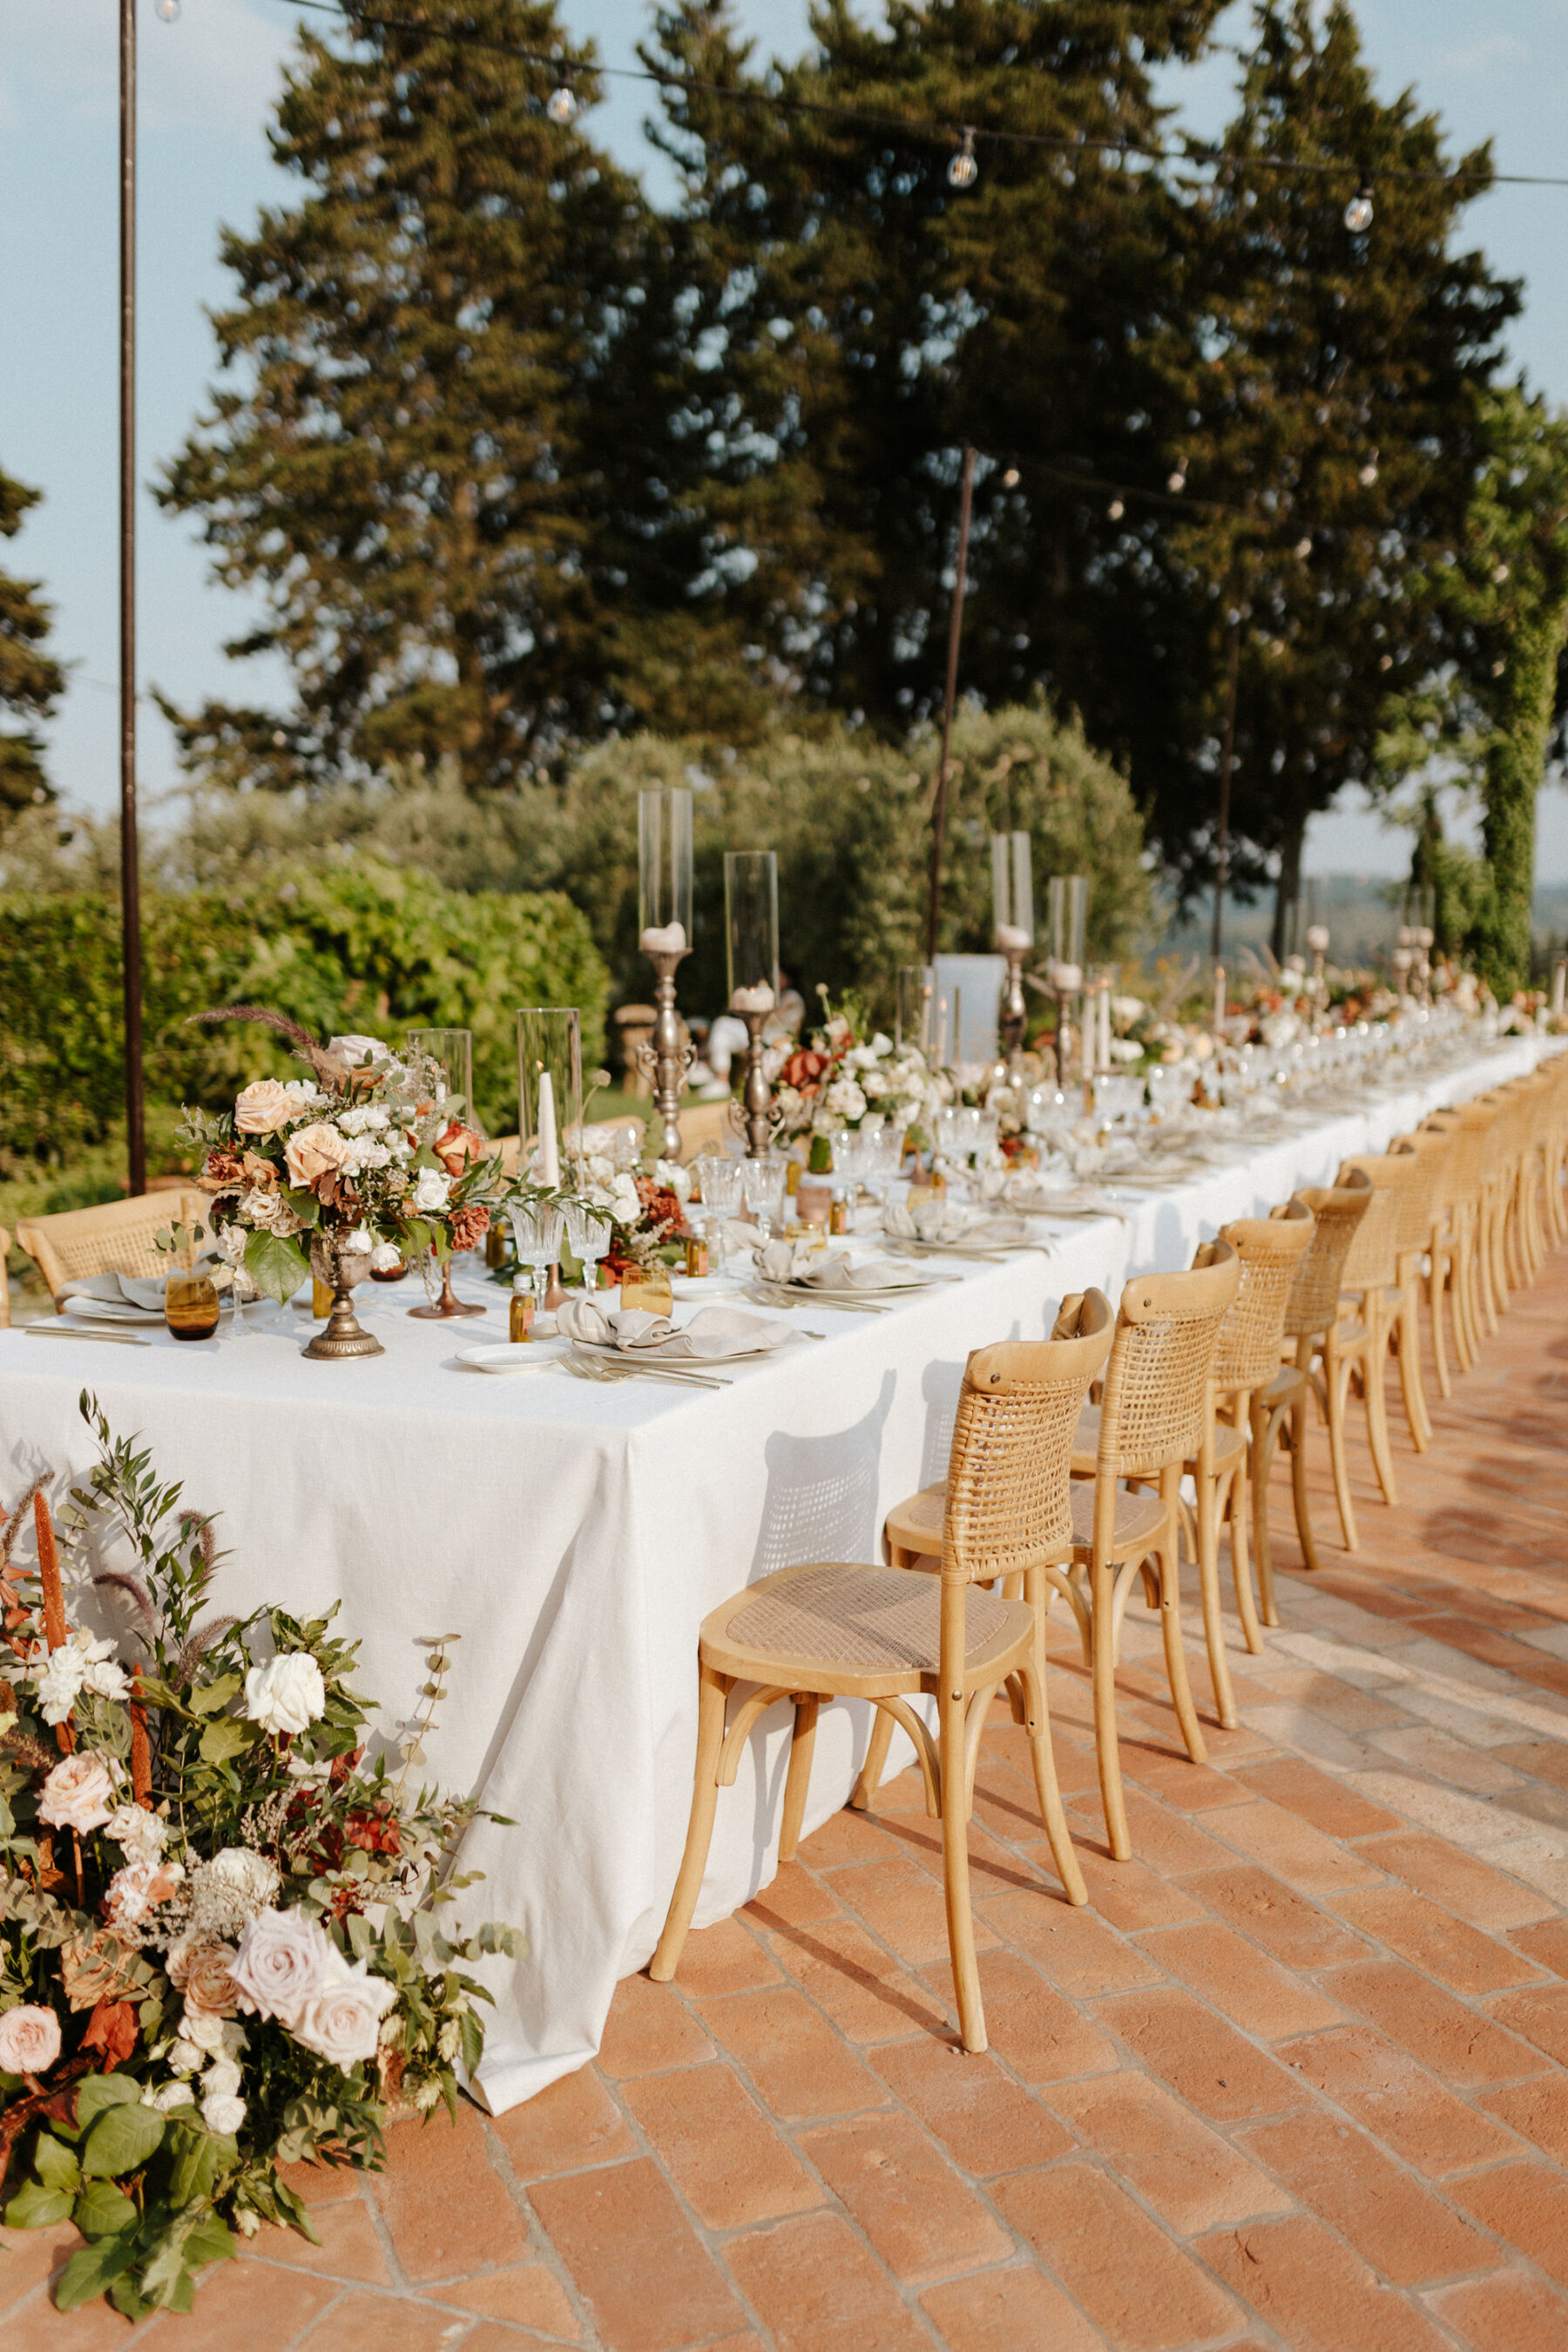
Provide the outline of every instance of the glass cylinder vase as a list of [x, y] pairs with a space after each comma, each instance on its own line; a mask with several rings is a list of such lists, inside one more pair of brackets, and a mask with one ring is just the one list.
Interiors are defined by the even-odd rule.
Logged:
[[550, 1189], [561, 1185], [571, 1155], [582, 1150], [582, 1087], [581, 1013], [578, 1008], [533, 1007], [518, 1009], [520, 1172], [531, 1174], [533, 1181]]
[[473, 1039], [470, 1029], [447, 1026], [408, 1030], [405, 1040], [411, 1052], [423, 1055], [437, 1066], [437, 1108], [482, 1132], [474, 1109], [472, 1084]]
[[776, 1007], [779, 992], [777, 877], [777, 857], [773, 851], [726, 852], [724, 861], [728, 997], [731, 1011], [742, 1015], [748, 1012], [772, 1013]]
[[686, 787], [663, 787], [638, 792], [639, 941], [644, 950], [686, 952], [692, 945], [693, 860], [692, 856], [692, 794]]

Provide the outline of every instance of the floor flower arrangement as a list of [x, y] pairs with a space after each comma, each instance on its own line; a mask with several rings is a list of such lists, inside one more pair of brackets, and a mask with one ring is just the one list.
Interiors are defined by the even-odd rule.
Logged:
[[[103, 2294], [130, 2319], [156, 2308], [190, 2311], [197, 2275], [268, 2222], [311, 2228], [277, 2168], [292, 2160], [378, 2164], [389, 2110], [455, 2108], [458, 2072], [479, 2064], [485, 1990], [468, 1970], [486, 1955], [522, 1953], [516, 1931], [489, 1923], [465, 1936], [451, 1913], [467, 1879], [451, 1864], [477, 1809], [415, 1780], [457, 1636], [430, 1636], [421, 1714], [390, 1749], [371, 1733], [371, 1705], [351, 1687], [356, 1646], [336, 1636], [330, 1618], [301, 1622], [273, 1607], [245, 1618], [205, 1614], [217, 1565], [212, 1521], [193, 1511], [83, 1393], [100, 1459], [54, 1522], [41, 1479], [0, 1528], [0, 2164], [7, 2224], [24, 2229], [73, 2220], [86, 2242], [62, 2271], [55, 2299], [66, 2310]], [[125, 1646], [67, 1622], [67, 1570], [126, 1622]], [[31, 1517], [35, 1564], [16, 1561]]]

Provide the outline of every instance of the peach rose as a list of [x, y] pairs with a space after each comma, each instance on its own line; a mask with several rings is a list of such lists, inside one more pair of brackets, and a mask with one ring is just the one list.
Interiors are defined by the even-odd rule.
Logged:
[[432, 1149], [452, 1178], [460, 1177], [470, 1160], [483, 1152], [484, 1139], [476, 1130], [455, 1118], [434, 1141]]
[[110, 1819], [115, 1806], [114, 1785], [110, 1768], [102, 1756], [83, 1749], [66, 1758], [52, 1769], [43, 1784], [37, 1810], [39, 1819], [51, 1827], [68, 1828], [84, 1835], [103, 1826]]
[[0, 2016], [0, 2068], [10, 2074], [37, 2076], [51, 2067], [59, 2055], [61, 2045], [60, 2023], [52, 2011], [39, 2006], [25, 2005], [11, 2009]]
[[201, 1943], [182, 1955], [180, 1988], [184, 1993], [186, 2017], [201, 2013], [218, 2018], [234, 2016], [239, 1993], [230, 1972], [238, 1955], [234, 1946], [216, 1941]]
[[353, 1149], [351, 1141], [328, 1122], [317, 1121], [293, 1134], [285, 1147], [285, 1160], [291, 1181], [296, 1187], [308, 1188], [325, 1176], [342, 1170]]
[[236, 1130], [242, 1135], [265, 1135], [277, 1131], [297, 1114], [299, 1107], [280, 1081], [264, 1078], [248, 1084], [237, 1097], [235, 1116]]

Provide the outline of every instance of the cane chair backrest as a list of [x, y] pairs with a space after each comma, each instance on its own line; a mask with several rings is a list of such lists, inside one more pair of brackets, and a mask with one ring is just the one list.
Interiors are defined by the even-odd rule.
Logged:
[[194, 1187], [156, 1192], [79, 1211], [65, 1212], [19, 1222], [16, 1236], [19, 1245], [34, 1257], [56, 1301], [66, 1281], [112, 1271], [153, 1278], [168, 1271], [169, 1260], [154, 1247], [154, 1235], [176, 1224], [205, 1221], [207, 1197]]
[[1511, 1185], [1522, 1143], [1522, 1122], [1526, 1108], [1525, 1101], [1517, 1086], [1510, 1085], [1495, 1089], [1484, 1099], [1494, 1108], [1496, 1115], [1487, 1140], [1481, 1174], [1483, 1187], [1492, 1192]]
[[1499, 1115], [1498, 1106], [1489, 1099], [1478, 1098], [1455, 1107], [1449, 1116], [1458, 1120], [1459, 1133], [1456, 1145], [1448, 1190], [1451, 1205], [1462, 1210], [1472, 1208], [1480, 1196], [1489, 1138]]
[[1342, 1269], [1342, 1287], [1351, 1293], [1394, 1286], [1397, 1279], [1397, 1244], [1404, 1193], [1415, 1172], [1416, 1163], [1410, 1155], [1361, 1155], [1342, 1163], [1338, 1180], [1342, 1184], [1352, 1169], [1365, 1173], [1374, 1195], [1356, 1230]]
[[1240, 1261], [1234, 1247], [1219, 1239], [1198, 1252], [1207, 1262], [1188, 1271], [1147, 1276], [1125, 1285], [1106, 1372], [1100, 1411], [1098, 1472], [1102, 1478], [1150, 1477], [1199, 1453], [1209, 1410], [1209, 1385], [1221, 1324], [1240, 1286]]
[[1099, 1374], [1111, 1348], [1113, 1318], [1108, 1299], [1097, 1289], [1065, 1303], [1051, 1341], [1004, 1342], [975, 1351], [969, 1359], [957, 1410], [950, 1459], [942, 1558], [942, 1579], [962, 1583], [990, 1580], [1058, 1560], [1070, 1551], [1073, 1538], [1069, 1486], [1074, 1433], [1092, 1380]]
[[1313, 1240], [1314, 1222], [1310, 1210], [1300, 1200], [1294, 1200], [1270, 1218], [1236, 1220], [1222, 1228], [1221, 1238], [1236, 1249], [1240, 1264], [1239, 1288], [1220, 1327], [1213, 1376], [1215, 1388], [1223, 1395], [1252, 1391], [1267, 1386], [1278, 1371], [1286, 1309], [1299, 1268]]
[[1287, 1305], [1283, 1329], [1287, 1338], [1311, 1338], [1328, 1331], [1337, 1321], [1345, 1261], [1353, 1239], [1374, 1197], [1370, 1181], [1359, 1170], [1352, 1169], [1345, 1182], [1334, 1187], [1306, 1188], [1295, 1196], [1311, 1212], [1315, 1222], [1311, 1242], [1301, 1261]]
[[1454, 1131], [1442, 1129], [1424, 1129], [1394, 1139], [1390, 1148], [1391, 1155], [1415, 1157], [1417, 1170], [1403, 1189], [1395, 1245], [1400, 1255], [1425, 1252], [1431, 1244], [1434, 1228], [1442, 1211], [1447, 1171], [1456, 1140]]

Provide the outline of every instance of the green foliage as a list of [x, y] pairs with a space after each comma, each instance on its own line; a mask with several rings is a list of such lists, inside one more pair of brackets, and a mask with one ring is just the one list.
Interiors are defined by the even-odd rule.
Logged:
[[[152, 893], [143, 910], [148, 1089], [152, 1097], [224, 1108], [250, 1076], [300, 1075], [280, 1042], [258, 1027], [202, 1030], [185, 1026], [192, 1013], [221, 1002], [265, 1002], [323, 1037], [336, 1030], [384, 1031], [395, 1040], [406, 1026], [462, 1025], [474, 1029], [476, 1105], [489, 1127], [502, 1133], [516, 1123], [515, 1008], [525, 1003], [579, 1003], [591, 1030], [603, 1010], [606, 977], [583, 919], [563, 898], [454, 892], [417, 872], [363, 860], [326, 868], [280, 872], [237, 893]], [[118, 909], [88, 894], [0, 897], [0, 1165], [63, 1157], [107, 1134], [122, 1094]]]
[[[42, 765], [42, 744], [35, 730], [36, 720], [49, 716], [66, 683], [60, 665], [43, 649], [50, 628], [51, 608], [40, 595], [38, 583], [21, 580], [0, 570], [0, 711], [23, 720], [20, 730], [0, 729], [0, 822], [19, 809], [52, 799]], [[0, 471], [0, 538], [15, 537], [28, 509], [37, 503], [42, 494]]]

